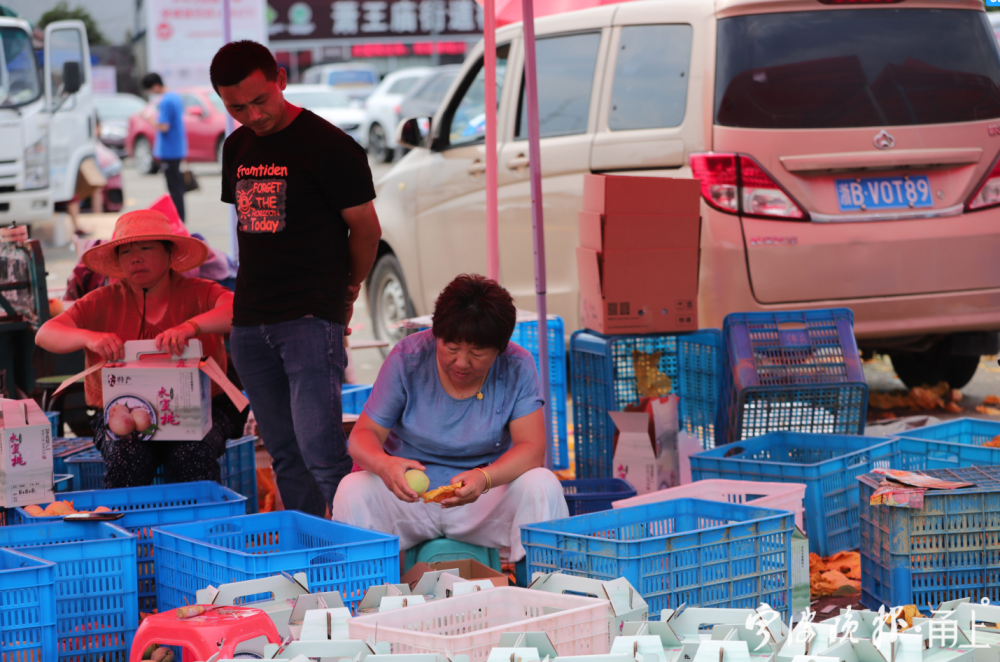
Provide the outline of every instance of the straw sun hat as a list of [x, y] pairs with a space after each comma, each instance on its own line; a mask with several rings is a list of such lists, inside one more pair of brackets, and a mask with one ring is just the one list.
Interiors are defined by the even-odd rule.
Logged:
[[170, 241], [174, 247], [171, 253], [171, 268], [181, 273], [200, 267], [209, 258], [209, 249], [205, 243], [195, 238], [172, 234], [168, 218], [160, 212], [152, 210], [136, 210], [123, 215], [117, 220], [112, 240], [99, 244], [86, 251], [82, 256], [83, 263], [93, 271], [113, 278], [122, 279], [126, 276], [120, 266], [116, 248], [123, 244], [144, 241]]

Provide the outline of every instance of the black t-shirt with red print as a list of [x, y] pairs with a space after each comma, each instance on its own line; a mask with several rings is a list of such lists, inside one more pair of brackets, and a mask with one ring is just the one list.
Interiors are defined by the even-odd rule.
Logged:
[[345, 320], [345, 298], [349, 272], [348, 228], [340, 211], [372, 201], [376, 195], [366, 153], [350, 136], [308, 110], [302, 110], [289, 126], [273, 135], [259, 136], [242, 126], [227, 138], [223, 151], [222, 201], [237, 205], [240, 264], [236, 282], [233, 325], [251, 326], [276, 323], [311, 315], [343, 324]]

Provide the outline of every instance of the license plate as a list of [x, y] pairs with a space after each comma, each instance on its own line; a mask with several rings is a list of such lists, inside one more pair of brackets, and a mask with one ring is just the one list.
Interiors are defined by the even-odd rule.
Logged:
[[836, 191], [840, 211], [866, 211], [934, 207], [928, 176], [894, 176], [836, 180]]

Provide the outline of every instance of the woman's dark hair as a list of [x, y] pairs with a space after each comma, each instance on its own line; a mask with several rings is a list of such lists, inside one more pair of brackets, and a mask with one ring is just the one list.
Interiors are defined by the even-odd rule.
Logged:
[[516, 310], [511, 295], [496, 282], [481, 275], [461, 274], [443, 289], [435, 304], [432, 332], [435, 337], [445, 342], [465, 342], [479, 348], [492, 348], [501, 353], [506, 350], [516, 325]]
[[[171, 254], [174, 248], [174, 243], [168, 240], [160, 240], [160, 242], [164, 247], [169, 256]], [[115, 254], [117, 258], [120, 253], [120, 249], [125, 243], [115, 246]], [[128, 243], [138, 243], [136, 242], [125, 242]]]
[[232, 86], [238, 84], [257, 71], [261, 71], [266, 80], [275, 81], [278, 74], [278, 66], [270, 50], [261, 44], [251, 40], [241, 40], [226, 44], [216, 53], [210, 66], [210, 82], [217, 93], [220, 86]]

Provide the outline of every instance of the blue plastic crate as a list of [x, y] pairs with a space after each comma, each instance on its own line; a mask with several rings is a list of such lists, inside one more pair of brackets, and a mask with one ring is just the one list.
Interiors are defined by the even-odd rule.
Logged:
[[219, 459], [222, 483], [237, 493], [246, 497], [245, 508], [245, 514], [255, 514], [258, 509], [258, 492], [256, 470], [255, 444], [258, 437], [251, 435], [227, 441], [227, 452]]
[[717, 329], [706, 329], [696, 333], [678, 337], [679, 369], [680, 421], [684, 430], [700, 439], [705, 450], [716, 446], [716, 429], [722, 395], [722, 379], [724, 354], [722, 333]]
[[591, 479], [569, 480], [561, 482], [568, 507], [570, 516], [574, 516], [603, 511], [612, 509], [612, 503], [618, 500], [630, 498], [636, 496], [636, 490], [625, 480], [613, 479]]
[[[257, 511], [257, 490], [255, 456], [255, 436], [247, 436], [241, 438], [227, 441], [227, 452], [219, 459], [222, 481], [226, 486], [247, 497], [245, 506], [248, 515]], [[70, 456], [65, 462], [67, 470], [73, 477], [74, 490], [102, 490], [106, 466], [99, 450], [91, 449]], [[161, 485], [166, 483], [164, 467], [159, 466], [154, 477], [153, 485]]]
[[346, 605], [353, 609], [370, 586], [399, 581], [399, 541], [397, 536], [366, 530], [293, 511], [281, 511], [159, 527], [153, 530], [154, 555], [156, 560], [157, 603], [161, 611], [195, 603], [195, 592], [207, 586], [267, 577], [282, 572], [305, 572], [312, 592], [339, 591]]
[[[684, 429], [698, 435], [705, 446], [714, 447], [712, 423], [716, 418], [720, 388], [716, 383], [722, 367], [722, 358], [718, 348], [720, 342], [718, 330], [707, 330], [681, 336], [664, 334], [607, 336], [581, 329], [572, 335], [570, 343], [576, 478], [612, 478], [614, 424], [607, 412], [623, 410], [626, 406], [640, 400], [641, 396], [637, 390], [631, 352], [660, 353], [658, 369], [673, 380], [672, 392], [680, 394], [680, 423]], [[692, 395], [689, 402], [683, 385], [689, 386]]]
[[1000, 464], [1000, 449], [980, 448], [944, 442], [837, 435], [826, 435], [786, 432], [775, 432], [754, 439], [738, 442], [694, 455], [690, 459], [693, 480], [720, 479], [771, 482], [805, 483], [805, 521], [811, 551], [825, 557], [840, 551], [857, 549], [861, 543], [858, 506], [859, 500], [857, 477], [878, 468], [918, 470]]
[[976, 487], [956, 490], [928, 490], [924, 496], [924, 506], [921, 510], [869, 505], [869, 499], [883, 477], [873, 473], [860, 477], [862, 604], [867, 608], [877, 610], [880, 605], [892, 606], [915, 604], [926, 613], [942, 602], [969, 597], [974, 603], [986, 599], [994, 603], [1000, 599], [1000, 549], [997, 538], [1000, 527], [1000, 466], [943, 470], [929, 470], [924, 473], [948, 480], [959, 480], [974, 483]]
[[67, 458], [80, 452], [94, 448], [93, 442], [91, 438], [54, 438], [53, 443], [53, 452], [54, 462], [53, 469], [55, 474], [63, 474], [70, 473], [67, 468], [65, 461]]
[[[185, 483], [183, 488], [164, 485], [74, 492], [61, 495], [60, 500], [72, 501], [77, 510], [93, 510], [101, 505], [126, 514], [114, 523], [137, 536], [137, 570], [139, 611], [150, 614], [156, 606], [155, 570], [152, 543], [152, 527], [156, 526], [233, 516], [245, 514], [244, 497], [230, 489], [209, 481]], [[54, 518], [30, 516], [22, 507], [14, 510], [15, 524], [35, 524], [50, 521]]]
[[54, 484], [53, 488], [55, 493], [64, 493], [72, 491], [72, 474], [53, 474], [53, 480]]
[[[569, 468], [567, 393], [567, 380], [565, 329], [563, 319], [557, 316], [547, 316], [548, 355], [549, 359], [550, 407], [553, 445], [550, 451], [552, 469], [561, 470]], [[532, 354], [537, 370], [540, 366], [539, 351], [538, 321], [518, 322], [510, 340]]]
[[834, 434], [863, 434], [867, 410], [868, 392], [853, 331], [853, 315], [848, 308], [774, 313], [734, 313], [725, 317], [723, 331], [727, 370], [723, 372], [724, 394], [719, 423], [722, 440], [734, 441], [752, 438], [774, 431], [789, 431]]
[[52, 438], [55, 439], [60, 436], [60, 413], [55, 411], [46, 411], [45, 414], [52, 426]]
[[898, 436], [902, 437], [943, 441], [979, 446], [991, 441], [1000, 434], [1000, 422], [969, 418], [960, 418], [921, 428], [905, 431]]
[[521, 540], [526, 550], [527, 574], [559, 572], [608, 581], [624, 576], [648, 602], [650, 615], [681, 606], [755, 608], [763, 601], [783, 615], [782, 620], [787, 622], [790, 609], [790, 555], [794, 516], [791, 512], [693, 499], [681, 499], [590, 514], [521, 527]]
[[0, 548], [0, 646], [4, 660], [34, 660], [39, 661], [56, 659], [57, 649], [54, 581], [56, 564], [22, 552]]
[[[115, 524], [106, 522], [53, 522], [0, 527], [0, 547], [11, 548], [56, 564], [54, 583], [58, 660], [95, 662], [99, 659], [125, 661], [138, 623], [136, 552], [136, 536]], [[46, 662], [55, 658], [43, 657]]]
[[360, 415], [366, 402], [372, 391], [373, 385], [355, 384], [344, 384], [342, 388], [342, 414], [349, 414]]

